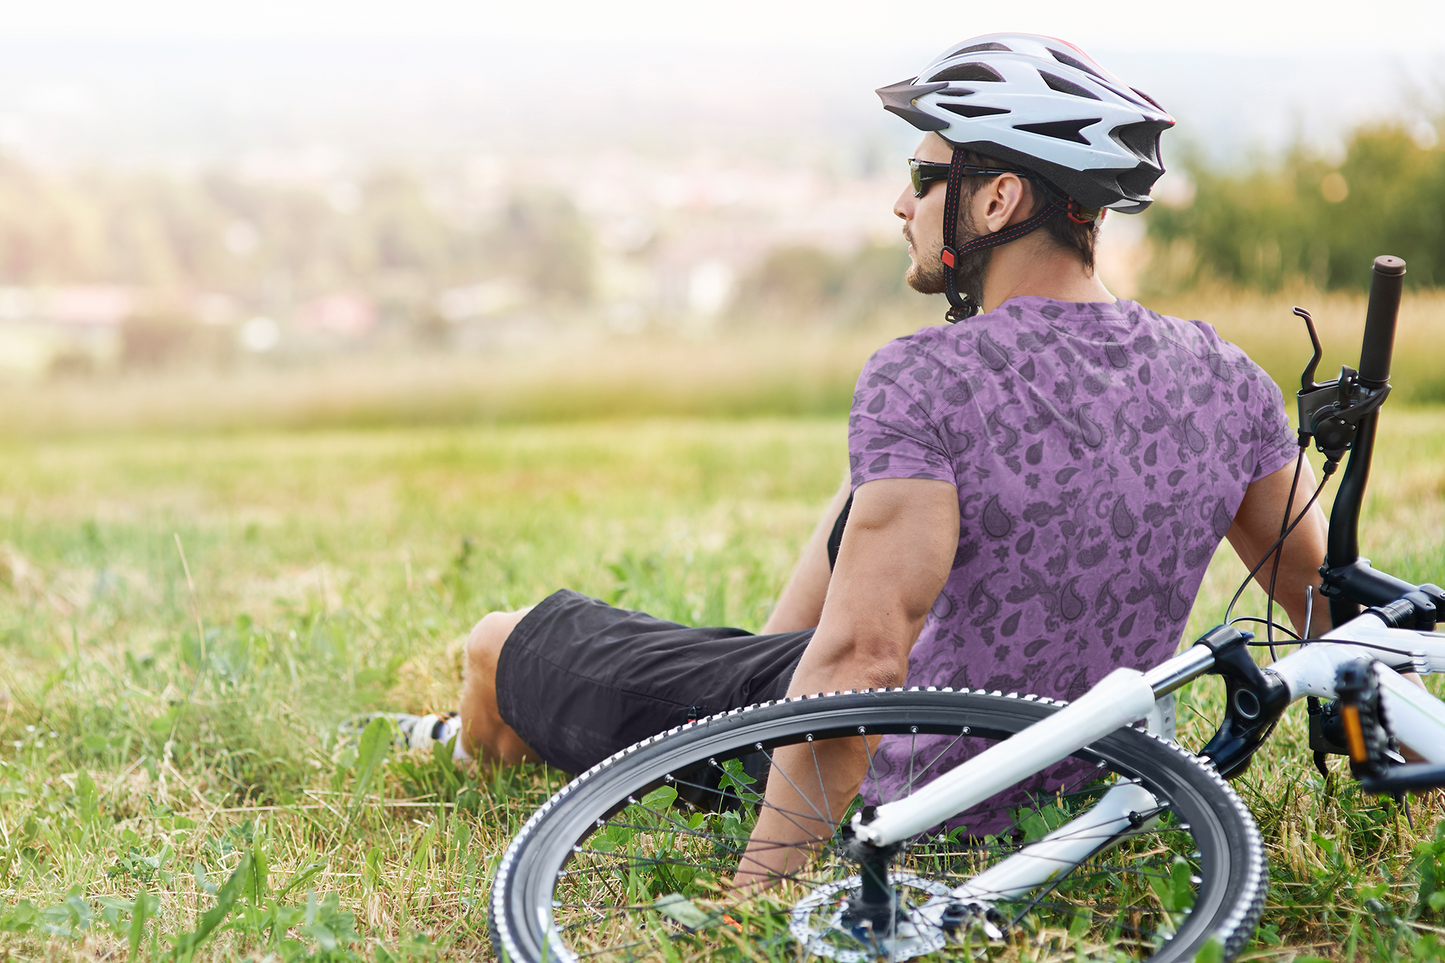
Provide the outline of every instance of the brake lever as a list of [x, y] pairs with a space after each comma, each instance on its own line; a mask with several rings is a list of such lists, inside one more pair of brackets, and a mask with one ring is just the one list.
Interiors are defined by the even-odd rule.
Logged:
[[1313, 379], [1323, 354], [1321, 345], [1319, 340], [1309, 312], [1304, 307], [1296, 306], [1291, 310], [1306, 323], [1308, 333], [1312, 342], [1313, 354], [1301, 377], [1301, 392], [1306, 392], [1321, 387]]
[[1313, 380], [1323, 352], [1310, 313], [1302, 307], [1295, 307], [1292, 312], [1305, 322], [1313, 347], [1313, 355], [1301, 376], [1301, 387], [1297, 393], [1301, 443], [1313, 438], [1317, 448], [1330, 462], [1338, 462], [1353, 446], [1359, 422], [1382, 405], [1391, 389], [1388, 383], [1376, 389], [1362, 385], [1357, 371], [1347, 365], [1342, 366], [1339, 378], [1321, 384]]

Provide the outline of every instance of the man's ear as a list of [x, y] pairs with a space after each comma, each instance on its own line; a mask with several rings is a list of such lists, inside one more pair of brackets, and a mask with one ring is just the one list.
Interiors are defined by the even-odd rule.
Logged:
[[982, 193], [986, 200], [983, 220], [989, 233], [995, 233], [1027, 215], [1029, 191], [1023, 179], [1018, 174], [1009, 173], [996, 176]]

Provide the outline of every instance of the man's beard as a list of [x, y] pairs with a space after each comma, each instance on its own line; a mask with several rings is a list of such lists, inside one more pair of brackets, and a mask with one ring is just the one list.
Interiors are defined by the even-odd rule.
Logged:
[[[958, 290], [975, 305], [981, 307], [983, 300], [984, 281], [993, 251], [991, 247], [958, 256], [956, 267]], [[937, 256], [929, 257], [918, 255], [919, 245], [913, 243], [917, 261], [908, 268], [906, 280], [910, 287], [923, 294], [941, 294], [946, 292], [946, 268]], [[960, 224], [955, 246], [959, 249], [981, 235], [970, 225]]]

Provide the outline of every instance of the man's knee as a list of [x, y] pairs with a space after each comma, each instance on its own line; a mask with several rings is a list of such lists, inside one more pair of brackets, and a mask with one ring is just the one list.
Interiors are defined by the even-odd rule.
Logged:
[[528, 608], [513, 612], [491, 612], [484, 616], [473, 628], [466, 642], [466, 668], [469, 673], [479, 671], [493, 677], [502, 648], [519, 622], [532, 608]]
[[531, 608], [515, 612], [493, 612], [483, 617], [472, 630], [466, 642], [465, 679], [461, 703], [464, 748], [482, 762], [512, 764], [537, 759], [536, 755], [501, 718], [496, 688], [498, 660], [502, 649], [516, 626]]

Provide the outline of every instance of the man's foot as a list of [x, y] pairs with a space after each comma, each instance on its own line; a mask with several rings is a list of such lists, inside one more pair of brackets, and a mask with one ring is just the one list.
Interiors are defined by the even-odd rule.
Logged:
[[338, 728], [343, 738], [358, 738], [373, 719], [382, 718], [390, 720], [393, 730], [393, 748], [400, 750], [426, 748], [436, 741], [446, 741], [458, 734], [460, 722], [456, 712], [430, 713], [421, 715], [382, 712], [364, 714], [345, 721]]

